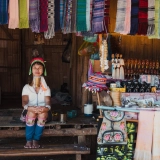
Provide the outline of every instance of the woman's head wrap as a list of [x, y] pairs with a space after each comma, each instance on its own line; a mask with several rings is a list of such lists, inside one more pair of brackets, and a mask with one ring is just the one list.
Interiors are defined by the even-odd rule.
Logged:
[[33, 64], [37, 62], [41, 63], [44, 67], [44, 76], [48, 75], [47, 74], [45, 66], [44, 59], [41, 57], [37, 57], [33, 58], [30, 62], [31, 66], [30, 64], [29, 75], [33, 74], [32, 73], [32, 68]]

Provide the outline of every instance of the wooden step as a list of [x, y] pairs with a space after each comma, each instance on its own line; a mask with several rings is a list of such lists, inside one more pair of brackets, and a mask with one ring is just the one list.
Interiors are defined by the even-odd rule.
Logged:
[[14, 157], [21, 156], [19, 157], [26, 156], [41, 156], [58, 155], [74, 154], [78, 155], [85, 154], [90, 154], [90, 148], [87, 147], [83, 145], [74, 144], [70, 144], [52, 145], [45, 145], [38, 149], [27, 149], [23, 148], [23, 145], [16, 144], [12, 145], [11, 144], [7, 146], [5, 144], [4, 148], [3, 146], [0, 146], [0, 157]]

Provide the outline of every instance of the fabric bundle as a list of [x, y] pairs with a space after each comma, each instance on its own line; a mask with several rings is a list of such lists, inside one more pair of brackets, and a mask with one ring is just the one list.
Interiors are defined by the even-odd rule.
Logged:
[[94, 0], [93, 3], [93, 10], [92, 25], [92, 32], [93, 32], [95, 33], [104, 31], [104, 27], [103, 23], [104, 17], [104, 0]]
[[48, 0], [40, 0], [40, 32], [44, 32], [48, 30], [48, 17], [47, 13], [48, 9]]
[[8, 22], [8, 0], [0, 0], [0, 24], [7, 24]]
[[148, 26], [147, 35], [149, 36], [150, 35], [154, 35], [155, 27], [155, 23], [154, 25], [155, 21], [154, 23], [155, 19], [155, 0], [148, 0]]
[[86, 18], [86, 0], [77, 0], [77, 10], [76, 17], [77, 21], [76, 19], [76, 25], [77, 31], [87, 31]]
[[55, 21], [54, 8], [55, 8], [54, 4], [54, 0], [48, 0], [48, 29], [45, 33], [44, 31], [44, 37], [47, 39], [53, 38], [53, 37], [55, 34], [55, 29], [54, 31], [55, 25]]
[[139, 0], [131, 0], [131, 24], [130, 33], [131, 35], [135, 35], [137, 33], [138, 29], [138, 18], [139, 6], [138, 8], [139, 4]]
[[131, 13], [131, 0], [127, 0], [126, 3], [126, 11], [125, 18], [124, 29], [121, 33], [120, 31], [121, 34], [125, 34], [125, 35], [129, 33], [130, 31], [130, 21], [131, 17], [130, 19]]
[[119, 33], [124, 31], [125, 25], [126, 7], [127, 3], [126, 0], [121, 1], [123, 0], [118, 0], [117, 7], [116, 22], [115, 32], [118, 32]]
[[33, 33], [34, 32], [39, 33], [40, 29], [40, 24], [39, 9], [39, 0], [30, 0], [29, 3], [30, 1], [29, 6], [29, 25]]
[[59, 1], [56, 0], [55, 3], [55, 31], [61, 30], [60, 29], [60, 1], [58, 0]]
[[138, 21], [139, 21], [138, 28], [138, 34], [141, 35], [146, 35], [147, 34], [148, 24], [148, 0], [139, 0], [139, 6]]
[[9, 19], [8, 28], [12, 29], [19, 28], [19, 5], [18, 0], [10, 0], [9, 3], [8, 11], [9, 9], [8, 13], [9, 11]]
[[104, 15], [104, 22], [105, 28], [104, 26], [104, 31], [107, 33], [109, 29], [109, 12], [110, 4], [110, 0], [105, 0], [105, 4]]
[[29, 16], [28, 18], [29, 14], [29, 0], [19, 0], [19, 27], [20, 29], [25, 28], [29, 28]]

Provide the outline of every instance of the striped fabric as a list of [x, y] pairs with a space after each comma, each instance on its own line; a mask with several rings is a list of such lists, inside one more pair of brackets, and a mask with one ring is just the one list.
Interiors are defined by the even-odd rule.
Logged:
[[8, 0], [0, 0], [0, 24], [8, 24]]
[[44, 37], [47, 39], [53, 38], [55, 35], [55, 29], [54, 31], [55, 25], [55, 18], [54, 11], [55, 7], [54, 0], [48, 0], [48, 29], [45, 33], [44, 31]]
[[29, 25], [33, 33], [34, 32], [39, 33], [40, 29], [40, 24], [39, 9], [39, 0], [30, 0], [29, 3], [30, 1], [29, 6]]
[[47, 12], [48, 8], [48, 0], [40, 0], [40, 32], [44, 32], [48, 30], [48, 16]]
[[105, 25], [104, 29], [106, 33], [108, 32], [109, 28], [109, 14], [110, 4], [110, 0], [105, 0], [105, 4], [104, 15], [104, 25]]
[[104, 0], [94, 0], [93, 3], [93, 10], [92, 25], [92, 32], [93, 32], [95, 33], [104, 31], [104, 27], [103, 23], [104, 17]]
[[130, 33], [131, 35], [135, 35], [137, 33], [138, 29], [138, 18], [139, 6], [138, 8], [139, 4], [139, 0], [131, 0], [131, 26]]
[[141, 35], [146, 35], [147, 34], [148, 24], [148, 0], [139, 0], [139, 6], [138, 21], [139, 21], [138, 28], [138, 34]]
[[121, 1], [123, 0], [118, 0], [117, 7], [116, 21], [116, 25], [115, 32], [118, 32], [119, 33], [124, 31], [125, 24], [126, 8], [127, 3], [126, 0]]
[[86, 18], [86, 0], [77, 0], [77, 9], [76, 18], [77, 22], [76, 20], [76, 25], [77, 31], [87, 31]]
[[155, 23], [154, 25], [155, 21], [155, 0], [148, 0], [148, 26], [147, 35], [149, 36], [150, 35], [154, 35], [155, 27]]

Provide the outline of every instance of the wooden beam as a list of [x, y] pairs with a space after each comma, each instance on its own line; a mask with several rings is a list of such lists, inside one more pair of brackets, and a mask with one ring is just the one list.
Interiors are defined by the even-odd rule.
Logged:
[[[89, 135], [87, 136], [93, 135], [97, 135], [97, 128], [84, 128], [80, 130], [78, 130], [74, 128], [68, 128], [66, 129], [62, 129], [58, 130], [54, 129], [45, 129], [43, 133], [44, 138], [45, 137], [54, 136], [82, 136]], [[2, 129], [4, 130], [0, 130], [0, 138], [15, 137], [25, 137], [25, 130], [6, 130]]]
[[9, 39], [13, 41], [14, 39], [12, 35], [11, 35], [6, 27], [3, 26], [5, 25], [0, 25], [1, 28], [5, 33]]
[[0, 38], [0, 42], [1, 40], [4, 41], [19, 41], [19, 39], [15, 39], [11, 40], [13, 39]]

